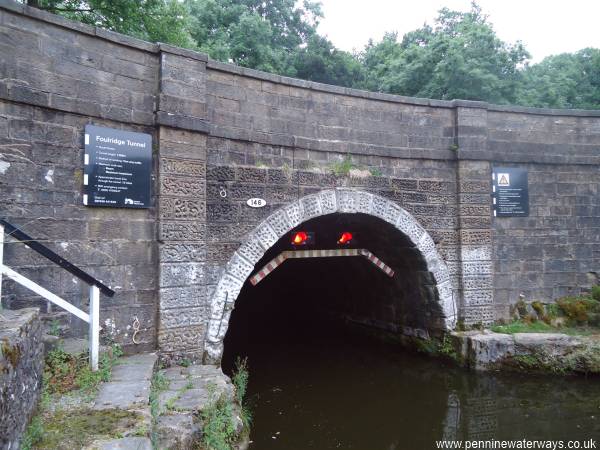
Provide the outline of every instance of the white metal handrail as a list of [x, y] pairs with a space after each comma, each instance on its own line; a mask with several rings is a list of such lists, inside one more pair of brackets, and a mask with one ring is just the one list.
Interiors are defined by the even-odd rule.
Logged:
[[5, 265], [3, 261], [4, 238], [5, 234], [4, 225], [0, 224], [0, 299], [2, 292], [2, 276], [4, 275], [41, 296], [72, 314], [83, 320], [89, 324], [89, 356], [91, 369], [94, 371], [98, 370], [99, 350], [99, 330], [100, 332], [99, 319], [100, 289], [95, 285], [89, 285], [89, 313], [85, 312], [58, 296], [13, 270]]

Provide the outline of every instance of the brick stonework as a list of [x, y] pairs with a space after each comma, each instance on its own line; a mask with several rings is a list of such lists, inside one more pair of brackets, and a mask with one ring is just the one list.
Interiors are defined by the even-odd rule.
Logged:
[[[0, 196], [0, 214], [115, 289], [115, 298], [101, 298], [104, 338], [120, 342], [132, 351], [158, 347], [166, 357], [218, 360], [231, 309], [243, 282], [263, 254], [286, 232], [303, 221], [338, 212], [362, 212], [392, 225], [407, 236], [431, 273], [418, 272], [418, 283], [442, 308], [446, 327], [451, 328], [458, 319], [468, 324], [489, 323], [506, 316], [519, 297], [549, 301], [600, 282], [600, 111], [534, 109], [493, 105], [481, 102], [420, 99], [366, 92], [278, 76], [212, 61], [206, 55], [161, 44], [149, 43], [67, 20], [8, 0], [0, 0]], [[89, 123], [151, 134], [154, 142], [153, 206], [145, 211], [82, 206], [83, 129]], [[529, 172], [530, 216], [525, 218], [493, 218], [491, 212], [491, 170], [496, 165], [525, 168]], [[6, 245], [6, 263], [77, 305], [85, 301], [85, 287], [20, 245]], [[1, 301], [9, 308], [46, 304], [12, 282], [4, 282]], [[131, 327], [136, 316], [141, 323], [140, 344], [133, 344]], [[245, 201], [255, 196], [267, 200], [265, 208], [249, 208]], [[74, 334], [85, 333], [85, 325], [69, 317]]]

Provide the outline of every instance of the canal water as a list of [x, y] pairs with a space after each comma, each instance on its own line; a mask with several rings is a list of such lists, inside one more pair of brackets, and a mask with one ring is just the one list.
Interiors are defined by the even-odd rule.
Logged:
[[513, 374], [480, 374], [469, 372], [433, 358], [408, 352], [330, 323], [289, 316], [289, 320], [251, 330], [230, 349], [224, 362], [225, 370], [236, 356], [247, 356], [249, 365], [250, 380], [247, 394], [253, 417], [250, 449], [259, 450], [281, 449], [290, 450], [316, 449], [399, 450], [435, 449], [437, 440], [577, 440], [596, 439], [600, 446], [600, 379], [580, 377], [572, 378], [547, 377]]

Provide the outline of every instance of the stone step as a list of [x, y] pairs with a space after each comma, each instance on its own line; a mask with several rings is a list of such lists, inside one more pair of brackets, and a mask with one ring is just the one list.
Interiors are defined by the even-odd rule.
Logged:
[[115, 409], [140, 410], [147, 411], [149, 408], [149, 400], [151, 381], [157, 360], [157, 355], [153, 353], [141, 354], [119, 359], [118, 364], [113, 367], [111, 381], [102, 384], [94, 402], [94, 409]]
[[[158, 448], [192, 449], [201, 436], [201, 424], [198, 419], [200, 412], [215, 402], [221, 396], [225, 396], [229, 401], [234, 402], [234, 389], [229, 378], [222, 371], [218, 366], [206, 365], [194, 365], [187, 367], [173, 367], [158, 371], [167, 381], [167, 387], [159, 395], [159, 416], [155, 426], [155, 430], [158, 440]], [[241, 419], [237, 425], [240, 431], [242, 426]]]
[[[42, 336], [46, 353], [56, 348], [61, 348], [67, 353], [73, 355], [78, 355], [87, 352], [89, 347], [87, 339], [77, 338], [61, 338], [46, 334]], [[110, 347], [101, 345], [98, 350], [100, 354], [104, 353], [110, 350]]]
[[125, 438], [106, 440], [96, 441], [82, 450], [152, 450], [152, 444], [150, 439], [145, 437], [125, 437]]

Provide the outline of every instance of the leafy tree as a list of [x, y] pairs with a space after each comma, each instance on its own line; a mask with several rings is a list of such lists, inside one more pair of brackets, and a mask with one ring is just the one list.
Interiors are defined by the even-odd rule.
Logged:
[[189, 10], [192, 20], [191, 33], [199, 49], [209, 54], [212, 58], [250, 68], [316, 81], [347, 86], [357, 85], [363, 77], [363, 69], [358, 61], [349, 53], [336, 49], [330, 41], [318, 35], [316, 29], [322, 14], [319, 3], [306, 0], [300, 5], [294, 0], [185, 0], [185, 4]]
[[243, 66], [288, 75], [295, 75], [294, 67], [291, 61], [291, 55], [307, 42], [310, 37], [316, 34], [316, 26], [322, 14], [318, 3], [306, 1], [300, 7], [292, 0], [185, 0], [185, 5], [188, 9], [192, 19], [191, 33], [199, 49], [207, 53], [214, 59], [233, 63]]
[[203, 51], [215, 59], [251, 68], [325, 83], [418, 97], [449, 99], [456, 98], [557, 108], [600, 108], [600, 49], [587, 48], [572, 54], [567, 53], [548, 57], [538, 64], [526, 64], [529, 56], [522, 43], [508, 44], [498, 38], [491, 24], [475, 2], [467, 13], [443, 8], [432, 26], [426, 25], [401, 37], [394, 33], [386, 33], [380, 42], [370, 42], [358, 56], [339, 50], [326, 38], [317, 34], [317, 25], [323, 14], [319, 1], [305, 0], [301, 4], [295, 0], [20, 0], [32, 6], [47, 10], [78, 21], [152, 41], [158, 41]]
[[458, 98], [476, 100], [484, 100], [497, 103], [510, 103], [516, 99], [516, 88], [521, 76], [519, 68], [529, 56], [520, 41], [513, 45], [505, 43], [499, 39], [480, 7], [473, 3], [470, 11], [465, 13], [450, 10], [445, 8], [440, 11], [434, 27], [428, 25], [406, 34], [399, 43], [395, 34], [387, 34], [379, 44], [370, 43], [360, 57], [368, 73], [367, 87], [376, 90], [414, 96], [444, 99]]
[[354, 56], [347, 52], [336, 49], [330, 41], [323, 37], [316, 34], [310, 37], [306, 46], [298, 50], [293, 59], [293, 64], [296, 75], [299, 78], [330, 84], [339, 85], [349, 87], [363, 87], [365, 77], [364, 68]]
[[600, 109], [600, 49], [587, 48], [574, 53], [567, 53], [550, 56], [537, 64], [526, 67], [523, 82], [519, 89], [518, 104], [530, 106], [556, 108], [567, 108]]
[[27, 0], [27, 5], [49, 11], [80, 22], [93, 25], [153, 42], [163, 42], [183, 47], [193, 48], [195, 44], [188, 30], [189, 22], [189, 15], [184, 5], [177, 0]]

